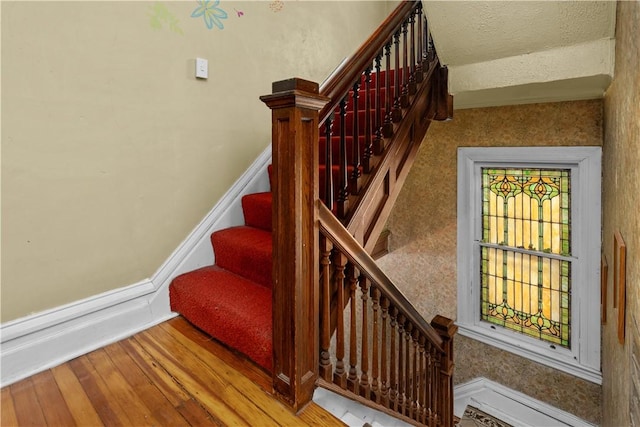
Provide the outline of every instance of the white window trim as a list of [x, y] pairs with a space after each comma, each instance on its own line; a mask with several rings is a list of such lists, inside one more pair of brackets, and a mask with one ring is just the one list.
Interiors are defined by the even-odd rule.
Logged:
[[[601, 334], [600, 323], [601, 189], [601, 147], [475, 147], [458, 149], [458, 203], [457, 208], [458, 222], [457, 235], [458, 309], [456, 322], [460, 334], [494, 346], [598, 384], [602, 382], [600, 359]], [[492, 328], [490, 323], [480, 320], [479, 242], [481, 238], [480, 208], [481, 204], [480, 168], [506, 166], [514, 167], [549, 167], [570, 168], [572, 172], [572, 255], [575, 259], [572, 266], [571, 350], [557, 346], [553, 348], [547, 343], [504, 328]]]

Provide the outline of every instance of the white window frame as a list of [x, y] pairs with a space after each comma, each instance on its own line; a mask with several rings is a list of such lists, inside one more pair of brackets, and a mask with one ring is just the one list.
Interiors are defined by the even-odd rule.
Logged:
[[[598, 384], [602, 383], [600, 360], [601, 335], [600, 322], [601, 191], [601, 147], [580, 147], [462, 147], [458, 149], [457, 262], [458, 281], [457, 288], [457, 323], [460, 334], [571, 374]], [[541, 168], [571, 169], [571, 246], [572, 250], [571, 307], [571, 350], [480, 320], [480, 256], [479, 243], [481, 239], [481, 171], [482, 167]]]

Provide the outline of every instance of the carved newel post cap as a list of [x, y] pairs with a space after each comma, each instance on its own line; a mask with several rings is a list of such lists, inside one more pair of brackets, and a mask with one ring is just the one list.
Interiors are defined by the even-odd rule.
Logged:
[[272, 83], [272, 93], [275, 94], [280, 92], [293, 91], [297, 91], [310, 93], [317, 94], [319, 93], [319, 87], [318, 83], [311, 81], [306, 80], [296, 77], [292, 78], [275, 82]]
[[272, 83], [272, 94], [261, 96], [260, 100], [264, 102], [271, 109], [277, 109], [295, 107], [307, 108], [319, 110], [330, 100], [330, 98], [320, 95], [318, 83], [298, 78], [293, 78]]
[[453, 337], [458, 329], [453, 320], [440, 315], [436, 315], [431, 322], [431, 326], [442, 336]]

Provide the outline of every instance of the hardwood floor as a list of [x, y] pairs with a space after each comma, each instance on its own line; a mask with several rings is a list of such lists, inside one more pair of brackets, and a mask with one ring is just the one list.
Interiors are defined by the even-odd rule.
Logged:
[[343, 426], [344, 424], [312, 402], [296, 416], [271, 395], [271, 377], [260, 368], [214, 341], [179, 317], [130, 337], [1, 389], [1, 412], [0, 425], [5, 426], [147, 426], [219, 425], [242, 426]]

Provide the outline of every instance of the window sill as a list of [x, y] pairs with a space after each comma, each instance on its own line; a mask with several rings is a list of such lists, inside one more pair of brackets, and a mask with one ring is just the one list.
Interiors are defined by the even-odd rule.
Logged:
[[462, 324], [456, 323], [459, 329], [458, 333], [463, 336], [479, 341], [483, 343], [509, 352], [533, 361], [594, 383], [599, 385], [602, 384], [602, 374], [599, 370], [586, 366], [582, 365], [571, 356], [560, 354], [552, 354], [543, 350], [538, 346], [532, 345], [523, 341], [510, 342], [506, 340], [509, 338], [499, 334], [486, 335], [490, 332], [486, 328], [476, 325]]

